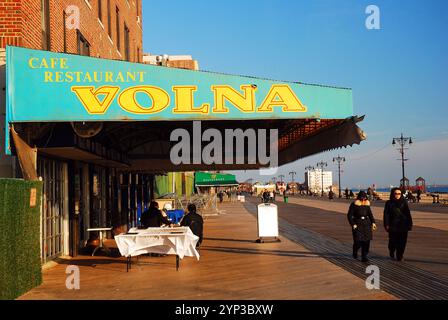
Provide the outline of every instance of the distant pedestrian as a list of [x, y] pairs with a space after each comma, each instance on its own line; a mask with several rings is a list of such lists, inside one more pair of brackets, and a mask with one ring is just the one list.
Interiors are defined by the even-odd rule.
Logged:
[[368, 201], [366, 192], [360, 191], [358, 194], [357, 199], [350, 205], [347, 217], [352, 228], [353, 242], [353, 258], [357, 259], [359, 250], [361, 247], [362, 262], [368, 262], [367, 254], [369, 253], [370, 243], [373, 237], [373, 231], [377, 229], [375, 222], [370, 206], [370, 202]]
[[268, 203], [269, 201], [269, 196], [270, 198], [269, 192], [265, 189], [262, 195], [262, 199], [264, 203]]
[[334, 198], [334, 193], [330, 188], [329, 195], [329, 200], [333, 200]]
[[372, 201], [373, 195], [373, 190], [370, 186], [367, 191], [367, 197], [369, 201]]
[[349, 199], [349, 191], [347, 187], [345, 190], [345, 195], [346, 199]]
[[398, 261], [402, 261], [406, 246], [408, 236], [408, 232], [412, 230], [413, 223], [408, 203], [404, 197], [400, 188], [394, 188], [391, 190], [390, 199], [385, 203], [383, 222], [384, 220], [384, 226], [389, 235], [389, 243], [388, 245], [390, 257]]
[[351, 189], [349, 193], [349, 198], [351, 199], [355, 197], [353, 192]]
[[419, 188], [417, 191], [417, 203], [419, 203], [421, 199], [421, 194], [422, 192]]
[[408, 202], [412, 201], [414, 204], [416, 201], [416, 196], [415, 198], [411, 190], [409, 190], [406, 196], [406, 198], [408, 201]]

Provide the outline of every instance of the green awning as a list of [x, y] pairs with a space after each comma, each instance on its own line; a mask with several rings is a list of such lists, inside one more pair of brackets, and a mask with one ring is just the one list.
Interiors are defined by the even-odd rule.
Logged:
[[236, 186], [240, 184], [235, 180], [235, 175], [230, 174], [212, 173], [201, 172], [197, 172], [195, 175], [195, 186], [200, 187], [204, 187], [227, 186]]

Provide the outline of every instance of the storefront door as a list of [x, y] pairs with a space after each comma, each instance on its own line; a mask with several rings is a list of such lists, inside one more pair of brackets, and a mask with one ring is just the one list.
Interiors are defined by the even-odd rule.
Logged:
[[43, 180], [44, 184], [41, 232], [41, 238], [42, 248], [41, 252], [42, 264], [50, 261], [61, 255], [68, 253], [68, 197], [67, 164], [63, 162], [41, 158], [39, 158], [38, 165], [38, 174]]

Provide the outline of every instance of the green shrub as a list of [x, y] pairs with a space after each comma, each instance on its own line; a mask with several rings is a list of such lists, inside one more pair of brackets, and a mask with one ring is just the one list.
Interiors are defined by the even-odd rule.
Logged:
[[[42, 189], [42, 182], [27, 181], [14, 179], [0, 179], [0, 299], [14, 299], [42, 283], [40, 251], [40, 212]], [[30, 208], [30, 196], [32, 187], [36, 189], [36, 205]]]

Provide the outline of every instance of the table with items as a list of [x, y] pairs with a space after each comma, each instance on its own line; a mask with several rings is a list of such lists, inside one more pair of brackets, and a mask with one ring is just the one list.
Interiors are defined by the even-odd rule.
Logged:
[[195, 236], [189, 227], [161, 227], [155, 228], [140, 229], [134, 228], [130, 229], [128, 233], [125, 233], [115, 236], [115, 240], [121, 255], [127, 258], [127, 272], [131, 267], [131, 258], [144, 254], [151, 253], [176, 255], [176, 270], [179, 270], [180, 259], [186, 257], [195, 257], [199, 260], [199, 254], [195, 247], [200, 237]]

